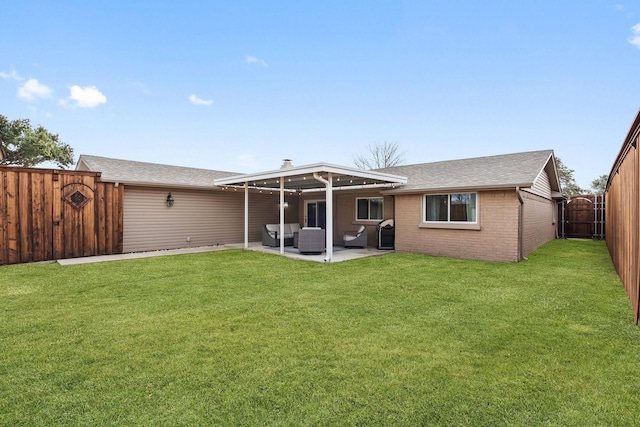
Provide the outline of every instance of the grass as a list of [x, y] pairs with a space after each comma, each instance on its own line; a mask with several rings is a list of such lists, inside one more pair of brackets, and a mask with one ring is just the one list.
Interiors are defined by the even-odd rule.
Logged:
[[524, 262], [513, 264], [491, 263], [397, 253], [329, 265], [290, 260], [276, 255], [237, 250], [62, 267], [56, 264], [0, 266], [0, 425], [595, 425], [636, 425], [640, 397], [636, 384], [640, 374], [640, 331], [633, 323], [629, 303], [602, 242], [558, 240], [541, 247]]

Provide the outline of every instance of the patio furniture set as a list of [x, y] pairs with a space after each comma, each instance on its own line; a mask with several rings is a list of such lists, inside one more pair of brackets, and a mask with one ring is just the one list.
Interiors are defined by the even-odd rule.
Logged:
[[[325, 229], [317, 227], [302, 227], [297, 223], [286, 223], [280, 232], [280, 224], [264, 224], [262, 228], [262, 242], [263, 246], [277, 247], [280, 246], [280, 239], [284, 239], [284, 246], [291, 246], [297, 249], [300, 254], [317, 254], [325, 251], [326, 241]], [[343, 237], [344, 247], [361, 247], [363, 248], [367, 246], [367, 235], [365, 226], [361, 226], [357, 231], [347, 232]]]

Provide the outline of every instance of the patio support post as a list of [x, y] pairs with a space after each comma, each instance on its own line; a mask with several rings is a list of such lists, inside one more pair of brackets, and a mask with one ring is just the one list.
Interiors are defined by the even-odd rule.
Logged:
[[248, 186], [248, 182], [245, 180], [244, 187], [245, 192], [244, 197], [244, 249], [248, 249], [249, 246], [248, 243], [249, 236], [248, 238], [249, 229], [248, 222], [249, 224], [248, 217], [249, 210], [248, 208], [249, 200], [248, 193], [249, 195]]
[[333, 199], [332, 194], [333, 190], [332, 181], [332, 173], [328, 171], [328, 176], [325, 180], [318, 172], [314, 172], [313, 175], [316, 180], [324, 184], [326, 189], [325, 196], [326, 213], [325, 214], [326, 218], [325, 235], [326, 239], [325, 243], [326, 249], [326, 253], [325, 262], [331, 262], [333, 253]]
[[279, 219], [280, 225], [280, 254], [283, 255], [284, 253], [284, 247], [285, 241], [283, 235], [285, 221], [284, 206], [284, 177], [280, 177], [280, 198], [279, 211], [280, 221]]
[[332, 194], [333, 190], [332, 181], [332, 174], [333, 173], [329, 172], [326, 187], [326, 255], [325, 262], [332, 262], [333, 248], [333, 198]]

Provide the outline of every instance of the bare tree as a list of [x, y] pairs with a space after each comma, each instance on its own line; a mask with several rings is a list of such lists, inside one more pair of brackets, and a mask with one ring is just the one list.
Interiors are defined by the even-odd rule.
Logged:
[[356, 167], [367, 170], [384, 168], [402, 165], [404, 161], [403, 157], [404, 153], [400, 151], [400, 145], [396, 142], [386, 142], [369, 145], [367, 154], [360, 154], [354, 158], [353, 162]]

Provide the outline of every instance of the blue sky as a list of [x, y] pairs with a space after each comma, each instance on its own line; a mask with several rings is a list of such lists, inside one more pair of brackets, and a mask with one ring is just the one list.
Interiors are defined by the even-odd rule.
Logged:
[[254, 172], [279, 168], [283, 158], [292, 158], [294, 165], [325, 162], [351, 167], [354, 158], [376, 143], [398, 142], [408, 164], [551, 148], [574, 171], [578, 184], [588, 188], [593, 179], [609, 171], [640, 104], [640, 4], [636, 1], [552, 1], [520, 2], [489, 0], [477, 1], [288, 1], [256, 2], [35, 1], [22, 0], [3, 5], [0, 17], [0, 113], [11, 119], [27, 118], [55, 133], [74, 148], [75, 157], [84, 154], [238, 172]]

